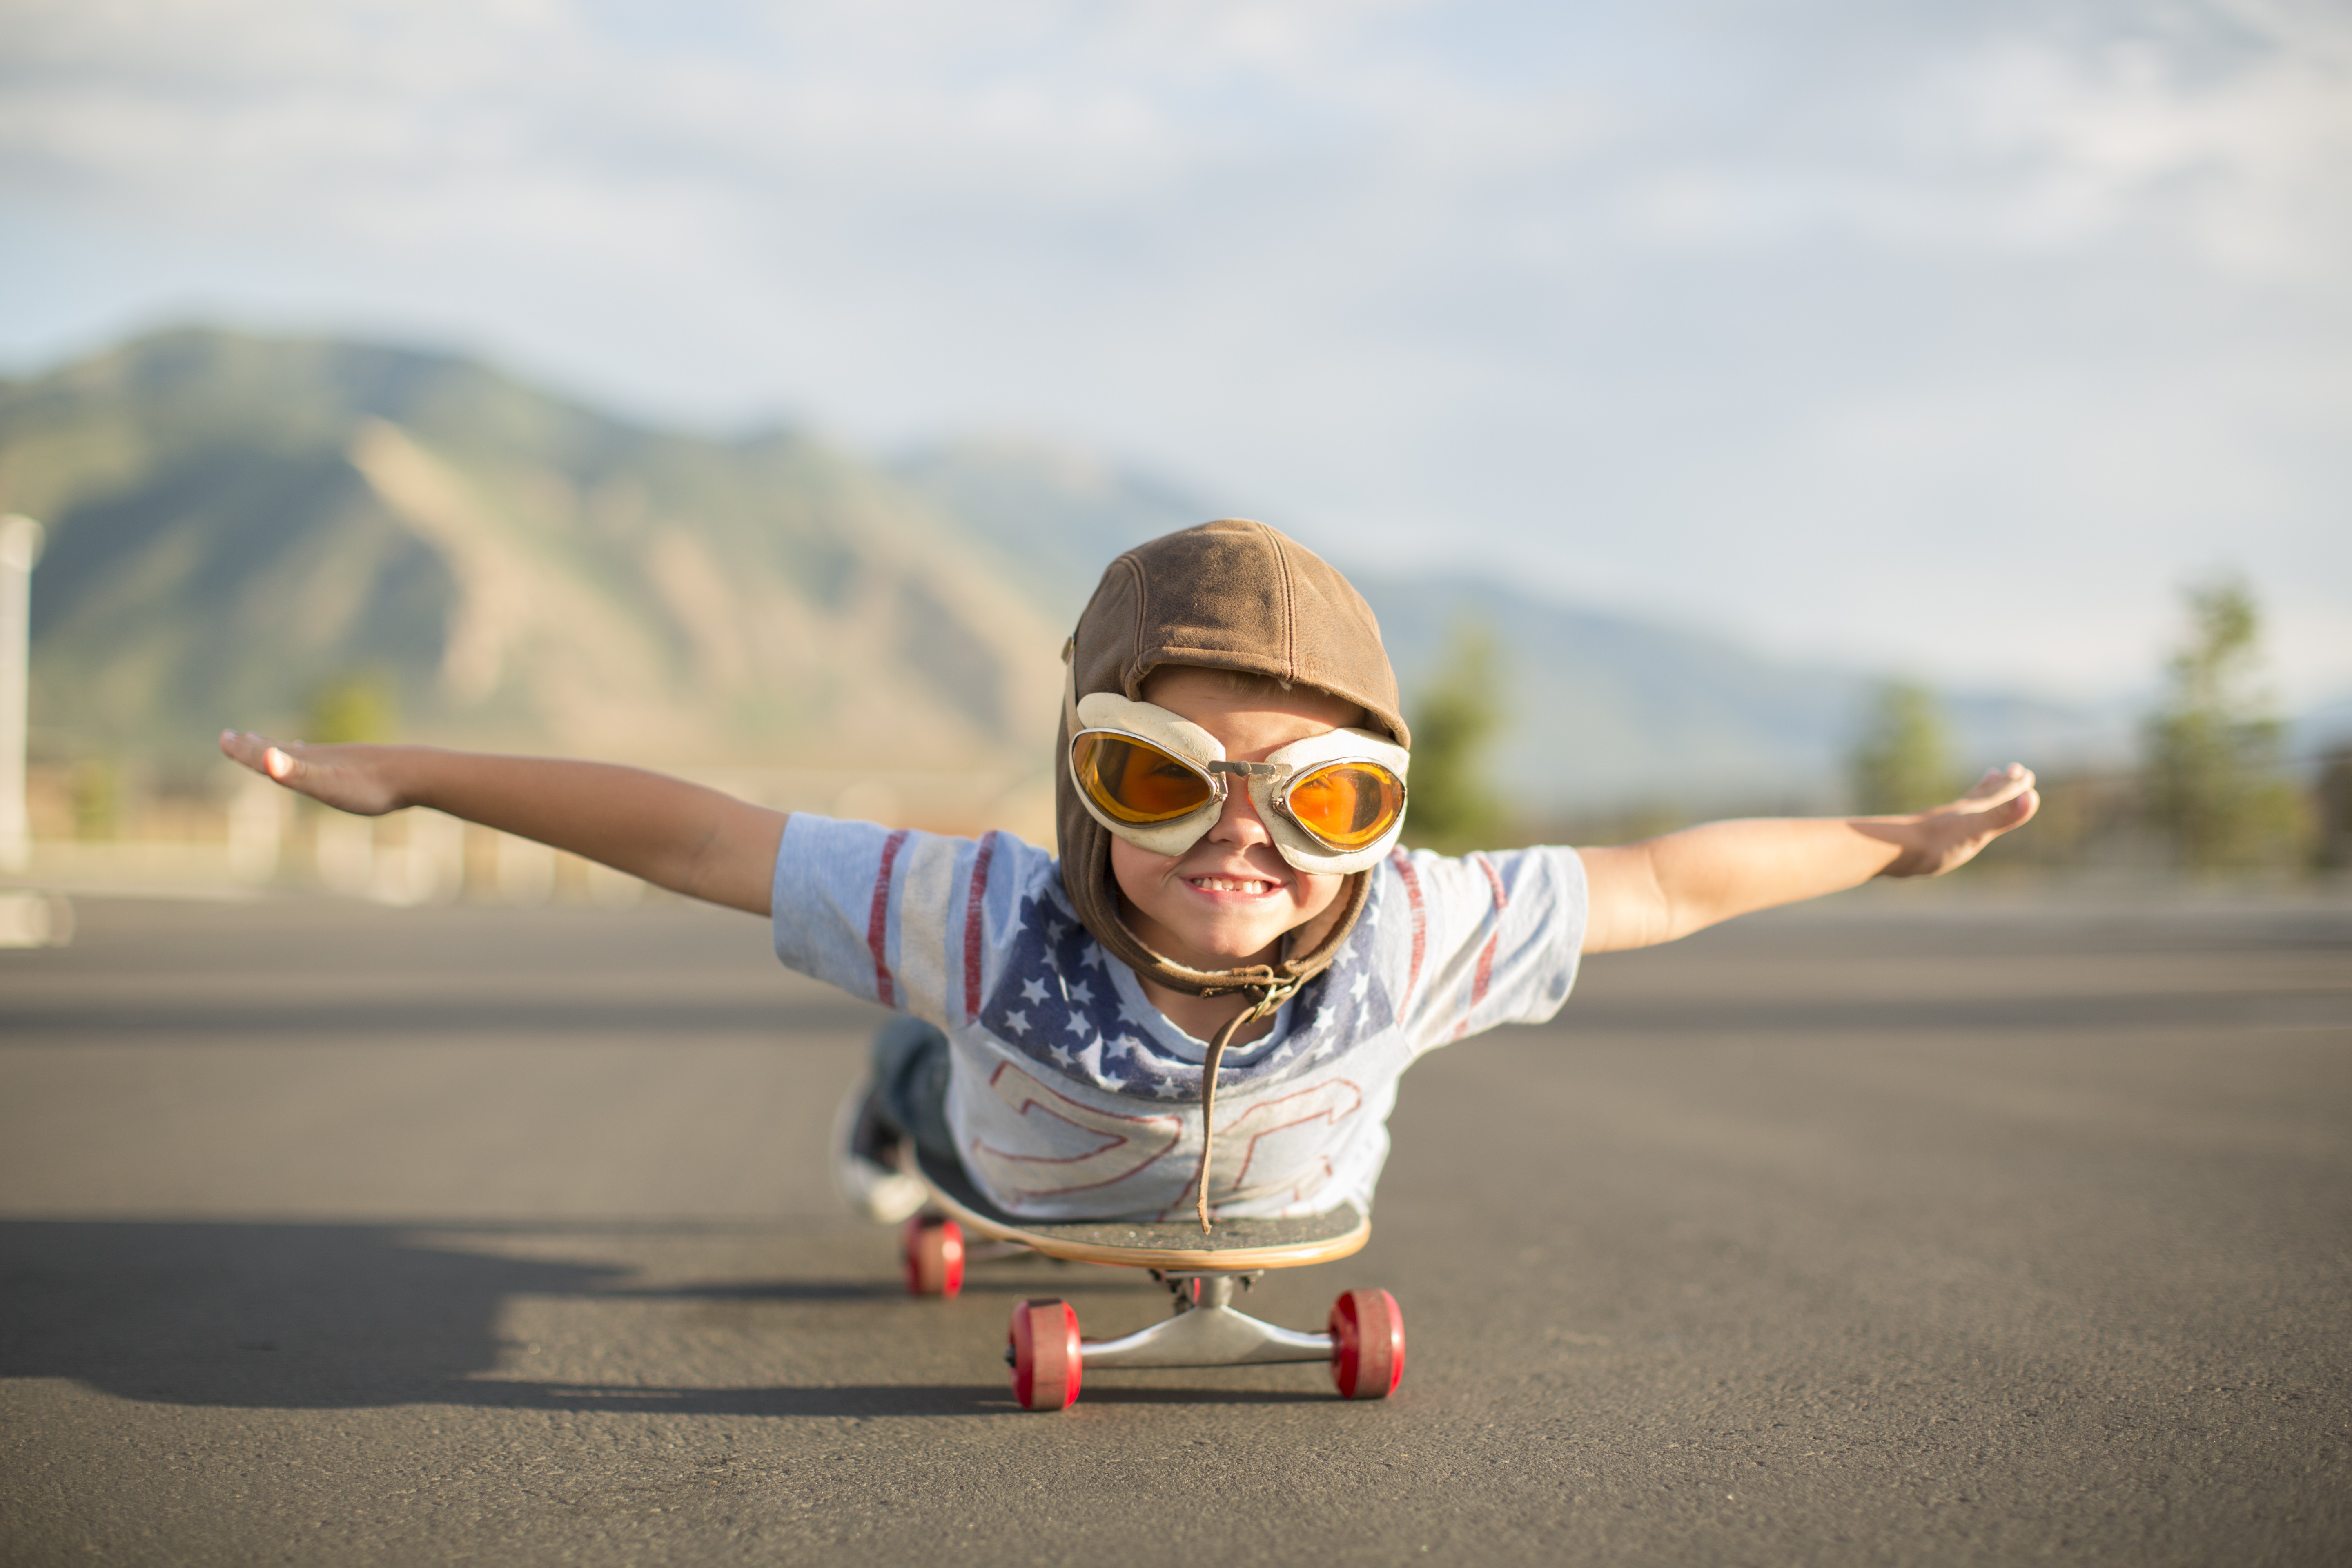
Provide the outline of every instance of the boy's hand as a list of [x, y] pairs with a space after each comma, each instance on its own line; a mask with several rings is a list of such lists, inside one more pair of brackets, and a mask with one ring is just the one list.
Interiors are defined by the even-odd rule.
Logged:
[[1978, 784], [1954, 802], [1906, 817], [1864, 819], [1856, 824], [1865, 833], [1901, 846], [1901, 854], [1880, 874], [1890, 877], [1936, 876], [1971, 860], [1991, 840], [2028, 821], [2040, 806], [2034, 774], [2021, 764], [2012, 763], [2002, 769], [1989, 770]]
[[218, 743], [224, 754], [281, 784], [344, 811], [363, 816], [381, 816], [410, 805], [392, 781], [392, 760], [400, 748], [363, 744], [308, 744], [298, 742], [278, 744], [249, 732], [223, 731]]
[[1580, 850], [1590, 897], [1583, 951], [1596, 953], [1670, 942], [1727, 919], [1860, 885], [1876, 876], [1907, 877], [1941, 874], [1969, 860], [1994, 838], [2029, 820], [2039, 806], [2032, 773], [2018, 764], [1993, 771], [1960, 799], [1919, 814], [1874, 817], [1761, 819], [1710, 823], [1633, 845]]

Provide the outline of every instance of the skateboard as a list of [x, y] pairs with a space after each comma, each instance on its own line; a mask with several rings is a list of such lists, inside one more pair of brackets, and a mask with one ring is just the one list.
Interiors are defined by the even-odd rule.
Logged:
[[1195, 1224], [1118, 1221], [1037, 1221], [1004, 1215], [976, 1190], [960, 1167], [914, 1150], [910, 1142], [899, 1147], [899, 1167], [927, 1187], [930, 1200], [902, 1231], [902, 1249], [910, 1293], [953, 1297], [961, 1291], [966, 1262], [1030, 1252], [1066, 1261], [1147, 1269], [1172, 1292], [1173, 1316], [1138, 1331], [1108, 1340], [1082, 1340], [1074, 1307], [1056, 1297], [1025, 1300], [1013, 1308], [1005, 1355], [1016, 1400], [1027, 1411], [1059, 1411], [1076, 1403], [1085, 1373], [1122, 1369], [1216, 1367], [1291, 1363], [1327, 1363], [1341, 1397], [1383, 1399], [1398, 1386], [1404, 1366], [1404, 1335], [1399, 1306], [1386, 1289], [1350, 1289], [1338, 1297], [1323, 1333], [1290, 1331], [1251, 1317], [1233, 1306], [1234, 1297], [1266, 1271], [1345, 1258], [1367, 1244], [1370, 1216], [1357, 1207], [1295, 1220], [1222, 1220], [1206, 1235]]

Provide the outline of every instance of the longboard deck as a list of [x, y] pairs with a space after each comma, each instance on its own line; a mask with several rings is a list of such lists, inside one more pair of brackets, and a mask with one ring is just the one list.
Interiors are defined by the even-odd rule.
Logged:
[[1280, 1220], [1220, 1219], [1205, 1235], [1196, 1222], [1161, 1223], [1138, 1221], [1043, 1221], [1006, 1215], [979, 1193], [960, 1166], [914, 1150], [911, 1140], [900, 1144], [901, 1167], [925, 1184], [940, 1207], [963, 1226], [991, 1238], [1024, 1244], [1046, 1256], [1079, 1262], [1162, 1269], [1248, 1270], [1307, 1266], [1349, 1257], [1369, 1242], [1370, 1215], [1351, 1206], [1328, 1215]]

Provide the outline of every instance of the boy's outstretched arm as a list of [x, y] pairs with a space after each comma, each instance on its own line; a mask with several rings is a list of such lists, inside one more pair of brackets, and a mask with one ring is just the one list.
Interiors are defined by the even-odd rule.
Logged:
[[594, 763], [462, 752], [419, 746], [277, 744], [250, 733], [224, 732], [219, 742], [224, 754], [288, 787], [348, 812], [372, 816], [418, 805], [583, 856], [674, 891], [761, 915], [770, 913], [772, 879], [786, 816], [701, 786], [640, 769]]
[[1597, 953], [1666, 942], [1738, 915], [1847, 889], [1879, 876], [1936, 876], [1966, 862], [1994, 838], [2029, 820], [2039, 805], [2032, 773], [2018, 764], [1993, 771], [1958, 801], [1916, 815], [1876, 817], [1753, 819], [1711, 823], [1632, 845], [1579, 850], [1587, 873], [1591, 906], [1582, 951]]

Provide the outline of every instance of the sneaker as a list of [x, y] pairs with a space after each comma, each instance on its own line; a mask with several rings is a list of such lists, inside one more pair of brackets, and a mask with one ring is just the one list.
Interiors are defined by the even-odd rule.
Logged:
[[896, 1152], [900, 1141], [878, 1118], [875, 1090], [870, 1079], [858, 1084], [841, 1103], [835, 1116], [831, 1142], [833, 1173], [837, 1192], [849, 1209], [879, 1223], [897, 1224], [915, 1215], [929, 1199], [923, 1183], [896, 1169]]

